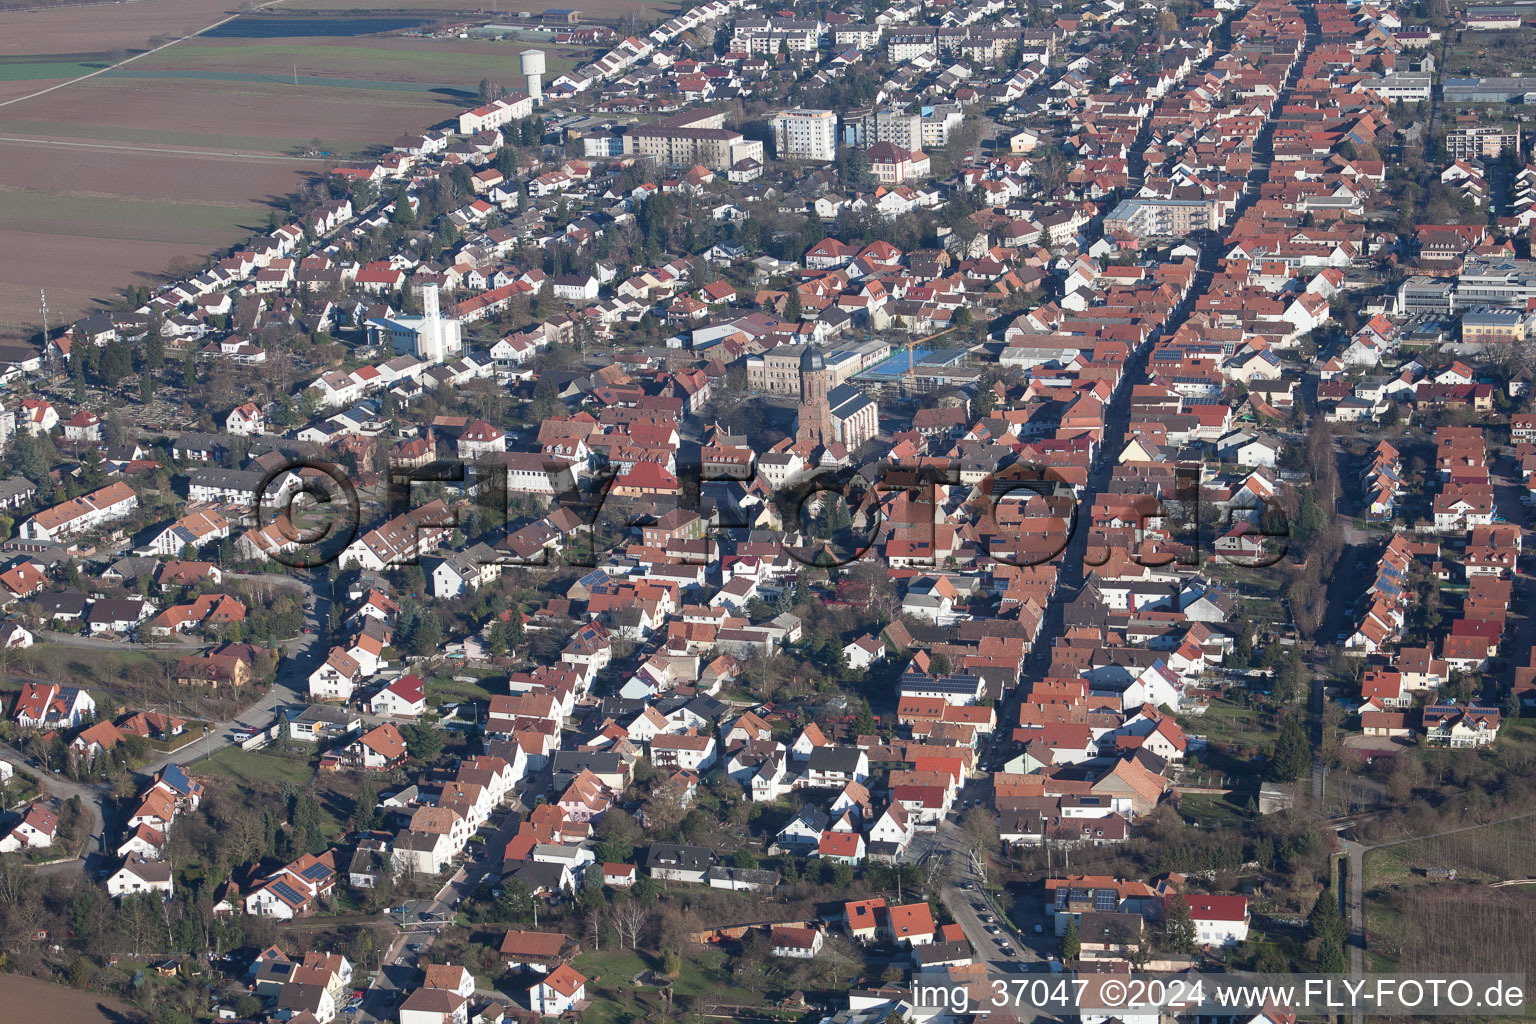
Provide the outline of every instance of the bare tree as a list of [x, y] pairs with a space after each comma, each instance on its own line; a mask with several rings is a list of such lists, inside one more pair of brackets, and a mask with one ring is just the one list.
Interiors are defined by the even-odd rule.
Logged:
[[631, 899], [615, 903], [610, 913], [610, 917], [619, 936], [620, 944], [627, 942], [633, 951], [637, 948], [639, 934], [645, 928], [649, 914], [636, 900]]

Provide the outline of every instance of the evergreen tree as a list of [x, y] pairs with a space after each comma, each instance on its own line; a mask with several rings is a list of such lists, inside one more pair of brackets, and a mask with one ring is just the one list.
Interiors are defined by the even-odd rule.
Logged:
[[425, 762], [433, 760], [443, 751], [444, 739], [442, 731], [431, 725], [418, 723], [407, 727], [406, 734], [407, 747], [411, 754]]
[[410, 647], [414, 654], [425, 655], [436, 653], [444, 641], [444, 634], [441, 622], [435, 612], [427, 612], [421, 616], [410, 635]]
[[371, 782], [365, 781], [360, 785], [355, 802], [351, 822], [353, 828], [359, 831], [371, 831], [377, 823], [377, 813], [378, 795], [376, 789]]
[[1169, 949], [1175, 952], [1188, 954], [1195, 951], [1197, 935], [1187, 900], [1177, 895], [1168, 899], [1165, 904], [1164, 937]]
[[151, 372], [158, 372], [164, 364], [164, 343], [161, 324], [157, 323], [153, 328], [146, 342], [144, 350], [144, 367]]
[[1074, 962], [1079, 958], [1081, 950], [1081, 939], [1078, 924], [1074, 921], [1068, 924], [1062, 936], [1060, 953], [1063, 964]]
[[802, 315], [802, 304], [797, 291], [792, 288], [789, 292], [784, 308], [784, 319], [792, 324], [798, 323]]
[[402, 184], [397, 191], [395, 199], [395, 208], [392, 214], [392, 223], [399, 226], [407, 226], [414, 223], [415, 216], [410, 204], [408, 188]]
[[498, 907], [502, 913], [513, 920], [521, 921], [532, 913], [534, 896], [526, 883], [519, 881], [510, 881], [503, 885], [501, 894], [498, 899]]
[[1298, 717], [1288, 714], [1281, 729], [1270, 766], [1271, 777], [1278, 781], [1295, 781], [1306, 775], [1312, 767], [1312, 752]]
[[1343, 952], [1343, 945], [1347, 937], [1347, 929], [1339, 909], [1337, 893], [1330, 887], [1323, 890], [1308, 917], [1309, 936], [1317, 942], [1316, 970], [1321, 973], [1343, 973], [1348, 969]]

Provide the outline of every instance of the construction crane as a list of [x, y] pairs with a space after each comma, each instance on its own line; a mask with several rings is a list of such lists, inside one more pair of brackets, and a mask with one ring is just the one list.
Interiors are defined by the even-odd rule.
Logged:
[[915, 357], [914, 352], [915, 348], [937, 339], [958, 329], [959, 325], [955, 325], [930, 335], [907, 342], [905, 346], [908, 364], [907, 371], [907, 385], [910, 391], [914, 389], [915, 383]]

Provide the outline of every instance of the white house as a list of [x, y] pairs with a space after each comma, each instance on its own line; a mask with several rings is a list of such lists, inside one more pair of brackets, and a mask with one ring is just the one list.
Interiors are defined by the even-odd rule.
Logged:
[[432, 877], [440, 873], [457, 851], [451, 835], [445, 832], [403, 831], [397, 835], [392, 848], [393, 862], [398, 869], [415, 872], [423, 876]]
[[597, 298], [599, 290], [599, 280], [593, 275], [573, 274], [575, 275], [561, 275], [552, 279], [553, 296], [572, 302], [588, 302]]
[[8, 853], [28, 849], [49, 848], [54, 842], [58, 821], [57, 815], [40, 804], [34, 803], [21, 821], [7, 834], [0, 838], [0, 853]]
[[587, 979], [566, 963], [558, 967], [543, 979], [529, 988], [529, 1004], [533, 1010], [545, 1016], [557, 1016], [564, 1013], [586, 998], [585, 987]]
[[47, 683], [26, 683], [16, 701], [13, 717], [20, 729], [50, 728], [73, 729], [96, 714], [96, 702], [85, 688]]
[[332, 700], [344, 702], [350, 700], [362, 675], [362, 669], [356, 660], [340, 647], [331, 648], [327, 659], [309, 675], [308, 686], [310, 697], [319, 700]]
[[414, 992], [401, 1004], [398, 1014], [400, 1024], [467, 1024], [467, 999], [451, 991], [423, 987]]
[[844, 646], [843, 651], [849, 670], [862, 671], [876, 662], [884, 659], [885, 651], [884, 644], [867, 633]]
[[407, 674], [394, 681], [369, 699], [368, 710], [370, 714], [412, 719], [417, 718], [426, 711], [427, 703], [424, 694], [424, 680], [413, 674]]
[[823, 945], [824, 937], [822, 932], [814, 928], [783, 926], [773, 926], [770, 931], [770, 943], [773, 955], [777, 957], [804, 959], [812, 959], [820, 953]]
[[264, 432], [265, 423], [262, 411], [254, 402], [248, 402], [233, 409], [226, 418], [225, 427], [226, 433], [236, 436], [250, 436]]
[[1241, 895], [1204, 895], [1188, 894], [1168, 896], [1167, 901], [1184, 900], [1188, 906], [1198, 942], [1205, 946], [1227, 947], [1241, 944], [1248, 936], [1250, 919], [1246, 897]]
[[310, 913], [316, 901], [329, 895], [334, 886], [336, 877], [334, 850], [319, 856], [307, 854], [266, 877], [259, 886], [245, 897], [244, 907], [246, 914], [288, 920]]
[[715, 763], [715, 742], [712, 736], [701, 736], [691, 732], [687, 734], [662, 734], [653, 738], [650, 748], [651, 761], [658, 768], [675, 768], [701, 773]]
[[145, 892], [159, 893], [163, 899], [169, 899], [173, 893], [171, 865], [163, 861], [147, 861], [137, 854], [132, 854], [122, 866], [108, 878], [106, 885], [109, 895], [116, 897]]

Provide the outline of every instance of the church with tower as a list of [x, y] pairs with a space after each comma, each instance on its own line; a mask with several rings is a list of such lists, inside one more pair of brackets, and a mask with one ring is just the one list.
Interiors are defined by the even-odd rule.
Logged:
[[842, 462], [861, 445], [876, 436], [879, 429], [877, 403], [855, 387], [845, 384], [831, 387], [832, 374], [826, 366], [825, 357], [819, 345], [808, 345], [800, 355], [799, 369], [801, 398], [797, 414], [795, 447], [808, 454], [822, 448], [822, 461]]

